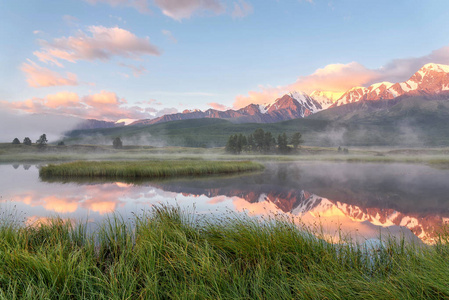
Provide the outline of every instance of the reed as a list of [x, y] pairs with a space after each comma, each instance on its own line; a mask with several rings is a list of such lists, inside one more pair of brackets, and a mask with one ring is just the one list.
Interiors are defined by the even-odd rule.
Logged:
[[149, 299], [355, 299], [447, 299], [449, 295], [449, 257], [448, 232], [443, 233], [436, 246], [424, 247], [387, 238], [376, 247], [349, 243], [331, 244], [304, 229], [300, 230], [294, 221], [277, 216], [263, 221], [240, 215], [201, 218], [194, 212], [183, 210], [178, 207], [157, 206], [128, 222], [117, 216], [112, 216], [91, 232], [86, 230], [85, 224], [78, 225], [55, 217], [48, 222], [25, 227], [13, 222], [2, 222], [0, 228], [0, 298], [5, 299]]
[[243, 161], [147, 161], [79, 161], [75, 162], [65, 163], [56, 165], [52, 164], [41, 168], [39, 173], [42, 178], [47, 178], [62, 177], [66, 178], [85, 177], [94, 178], [98, 177], [107, 178], [160, 178], [182, 176], [198, 176], [216, 174], [227, 174], [261, 170], [265, 167], [257, 162]]

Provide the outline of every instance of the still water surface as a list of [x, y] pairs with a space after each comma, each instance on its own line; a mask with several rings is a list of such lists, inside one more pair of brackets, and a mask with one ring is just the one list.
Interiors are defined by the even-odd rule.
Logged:
[[230, 211], [258, 216], [277, 213], [300, 217], [302, 223], [320, 228], [325, 235], [336, 237], [343, 232], [359, 240], [378, 238], [380, 234], [404, 235], [409, 238], [418, 239], [426, 243], [432, 243], [442, 225], [449, 222], [449, 170], [441, 170], [422, 165], [400, 164], [361, 164], [321, 163], [268, 163], [265, 172], [240, 176], [199, 178], [135, 182], [47, 182], [40, 180], [37, 165], [0, 165], [0, 210], [12, 209], [29, 224], [55, 215], [72, 219], [81, 219], [98, 222], [114, 211], [125, 218], [149, 209], [153, 205], [160, 203], [176, 204], [182, 207], [195, 208], [197, 213], [221, 215]]

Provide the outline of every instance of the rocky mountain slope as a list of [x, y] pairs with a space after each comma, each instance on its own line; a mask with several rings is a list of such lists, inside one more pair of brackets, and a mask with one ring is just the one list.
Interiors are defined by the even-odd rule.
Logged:
[[238, 110], [233, 110], [221, 111], [213, 109], [209, 109], [205, 111], [197, 110], [191, 111], [187, 110], [181, 113], [165, 115], [155, 119], [138, 120], [130, 125], [148, 125], [171, 121], [204, 118], [217, 118], [229, 120], [235, 123], [273, 123], [281, 121], [306, 117], [323, 109], [319, 102], [315, 100], [310, 96], [303, 92], [293, 92], [287, 94], [271, 103], [263, 105], [251, 104]]
[[411, 97], [422, 96], [431, 99], [438, 99], [449, 98], [449, 66], [431, 63], [425, 65], [408, 79], [407, 81], [399, 83], [382, 82], [371, 85], [367, 88], [361, 87], [354, 88], [348, 91], [332, 105], [332, 107], [339, 106], [360, 101], [389, 100], [401, 97]]

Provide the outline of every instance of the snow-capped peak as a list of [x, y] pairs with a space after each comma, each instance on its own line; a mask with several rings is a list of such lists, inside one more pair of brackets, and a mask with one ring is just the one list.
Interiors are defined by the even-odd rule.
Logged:
[[126, 125], [128, 125], [138, 120], [136, 119], [130, 119], [124, 118], [126, 119], [121, 119], [115, 122], [115, 124], [119, 124], [124, 123]]
[[345, 92], [340, 92], [326, 91], [314, 90], [310, 95], [313, 99], [317, 101], [321, 105], [323, 109], [327, 109], [328, 108], [338, 100], [344, 93]]
[[199, 109], [185, 109], [185, 110], [181, 112], [184, 114], [196, 112], [203, 112]]
[[382, 86], [385, 86], [386, 89], [390, 88], [393, 84], [394, 83], [388, 82], [379, 82], [381, 83], [376, 83], [371, 85], [369, 88], [369, 89], [373, 90], [378, 88]]
[[355, 87], [354, 87], [348, 90], [348, 92], [362, 89], [362, 90], [367, 89], [365, 87], [357, 86]]
[[271, 104], [270, 105], [264, 104], [259, 104], [258, 106], [259, 110], [262, 114], [266, 114], [268, 110], [268, 108]]
[[344, 93], [344, 92], [323, 91], [319, 90], [315, 90], [309, 95], [312, 97], [316, 100], [317, 100], [320, 98], [325, 98], [333, 102], [334, 102], [340, 98]]
[[449, 73], [449, 65], [437, 64], [433, 63], [429, 63], [425, 65], [420, 69], [423, 70], [433, 70], [433, 71]]
[[291, 91], [289, 94], [292, 98], [298, 101], [307, 101], [308, 97], [309, 98], [311, 97], [306, 93], [302, 91]]

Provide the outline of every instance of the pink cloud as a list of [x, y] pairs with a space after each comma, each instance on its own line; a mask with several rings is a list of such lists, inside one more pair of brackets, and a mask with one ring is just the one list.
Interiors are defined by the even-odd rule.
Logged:
[[126, 103], [126, 99], [119, 99], [115, 93], [106, 91], [100, 91], [102, 92], [96, 94], [90, 95], [83, 97], [83, 101], [88, 105], [94, 107], [101, 107], [105, 105], [120, 105]]
[[51, 62], [59, 66], [63, 66], [59, 60], [69, 61], [73, 63], [79, 60], [107, 60], [114, 56], [118, 56], [137, 59], [144, 55], [160, 55], [160, 50], [155, 46], [151, 44], [148, 37], [141, 38], [126, 30], [118, 27], [109, 28], [101, 26], [91, 26], [87, 28], [90, 35], [80, 30], [75, 36], [57, 38], [51, 41], [40, 41], [41, 49], [33, 53], [43, 62]]
[[84, 106], [80, 103], [80, 100], [77, 94], [72, 92], [59, 92], [61, 93], [47, 95], [45, 99], [45, 106], [55, 109], [61, 107], [80, 107]]
[[222, 104], [217, 103], [215, 102], [211, 102], [213, 103], [208, 103], [206, 104], [210, 106], [210, 107], [214, 109], [223, 111], [228, 109], [228, 107]]
[[344, 64], [330, 64], [322, 68], [318, 69], [313, 73], [307, 76], [301, 76], [293, 83], [277, 87], [268, 87], [260, 86], [258, 90], [248, 92], [248, 95], [240, 95], [236, 96], [233, 106], [236, 108], [240, 108], [252, 103], [259, 104], [267, 103], [271, 102], [283, 94], [295, 90], [300, 90], [309, 93], [315, 90], [338, 92], [344, 92], [353, 87], [358, 86], [368, 86], [374, 83], [383, 81], [396, 82], [400, 82], [406, 80], [422, 67], [425, 63], [432, 63], [449, 64], [449, 46], [432, 51], [429, 55], [418, 57], [403, 59], [396, 59], [377, 69], [369, 69], [359, 63], [355, 62]]
[[29, 86], [34, 87], [64, 86], [71, 86], [78, 85], [77, 77], [75, 74], [67, 72], [65, 77], [58, 73], [43, 67], [39, 66], [30, 60], [28, 60], [28, 63], [22, 63], [21, 69], [26, 75]]
[[296, 82], [288, 86], [288, 90], [301, 90], [309, 93], [314, 90], [337, 91], [345, 91], [355, 86], [359, 86], [378, 79], [381, 76], [374, 70], [370, 70], [355, 61], [347, 64], [330, 64], [320, 69], [318, 69], [311, 75], [298, 78]]
[[99, 93], [79, 97], [76, 93], [68, 92], [63, 92], [48, 95], [42, 98], [33, 98], [22, 101], [12, 102], [0, 101], [0, 105], [8, 109], [18, 110], [23, 112], [32, 113], [72, 116], [88, 119], [95, 119], [109, 121], [115, 121], [121, 119], [143, 119], [154, 118], [154, 111], [148, 110], [146, 108], [135, 106], [130, 107], [126, 106], [127, 100], [118, 97], [114, 92], [102, 91]]
[[249, 91], [247, 96], [242, 95], [238, 95], [235, 99], [233, 106], [236, 109], [244, 107], [250, 104], [262, 104], [269, 103], [280, 96], [280, 94], [284, 93], [288, 91], [286, 88], [280, 87], [275, 88], [271, 87], [263, 87], [261, 86], [259, 91]]

